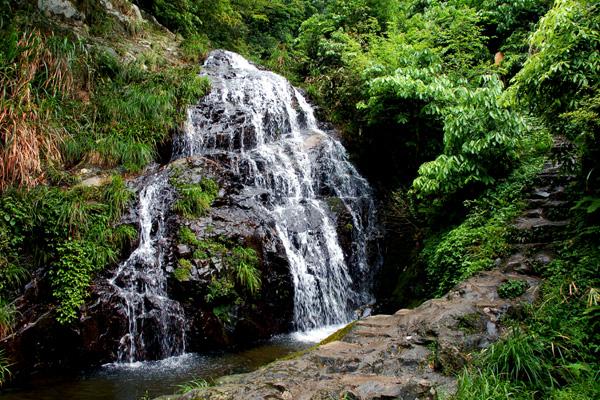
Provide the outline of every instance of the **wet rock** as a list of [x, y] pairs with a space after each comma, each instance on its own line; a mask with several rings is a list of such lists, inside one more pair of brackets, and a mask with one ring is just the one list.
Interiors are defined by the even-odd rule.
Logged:
[[189, 246], [187, 245], [182, 244], [178, 244], [176, 247], [177, 254], [181, 257], [186, 257], [192, 254], [192, 252]]
[[[259, 255], [262, 286], [259, 297], [245, 300], [242, 305], [231, 308], [227, 324], [214, 316], [213, 308], [205, 300], [208, 286], [213, 278], [217, 278], [225, 272], [226, 267], [221, 256], [208, 254], [210, 258], [193, 260], [192, 281], [183, 283], [169, 279], [169, 294], [183, 305], [188, 321], [188, 351], [200, 351], [220, 346], [226, 346], [236, 343], [246, 343], [254, 340], [267, 338], [274, 334], [288, 331], [292, 317], [293, 289], [288, 262], [283, 245], [279, 239], [272, 219], [253, 198], [239, 193], [240, 188], [232, 175], [224, 172], [214, 160], [198, 157], [178, 160], [169, 167], [178, 169], [178, 180], [192, 184], [208, 177], [218, 182], [220, 189], [219, 195], [206, 215], [187, 222], [174, 215], [169, 222], [171, 236], [176, 237], [180, 226], [187, 225], [195, 235], [198, 241], [207, 243], [216, 239], [229, 241], [232, 246], [252, 247]], [[174, 245], [175, 253], [180, 257], [188, 258], [192, 251], [189, 245], [185, 249]]]

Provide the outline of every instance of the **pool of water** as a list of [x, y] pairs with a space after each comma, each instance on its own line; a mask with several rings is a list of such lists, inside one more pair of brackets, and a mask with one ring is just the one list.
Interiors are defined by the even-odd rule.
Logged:
[[312, 332], [278, 336], [269, 341], [261, 343], [250, 349], [234, 352], [220, 352], [197, 354], [188, 354], [159, 361], [128, 364], [107, 364], [96, 370], [84, 374], [74, 379], [39, 380], [31, 382], [25, 387], [11, 389], [0, 394], [0, 400], [137, 400], [145, 397], [152, 398], [162, 395], [176, 393], [180, 386], [194, 379], [204, 379], [208, 381], [225, 375], [248, 372], [293, 352], [301, 350], [311, 346], [340, 327], [336, 326]]

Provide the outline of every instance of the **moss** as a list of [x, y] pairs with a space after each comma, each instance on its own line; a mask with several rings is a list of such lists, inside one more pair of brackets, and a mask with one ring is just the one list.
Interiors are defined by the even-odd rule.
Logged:
[[340, 341], [350, 333], [354, 327], [357, 321], [353, 321], [342, 328], [338, 330], [326, 338], [321, 341], [317, 346], [317, 347], [323, 345], [336, 341]]
[[474, 313], [468, 314], [458, 317], [458, 328], [466, 334], [473, 334], [479, 332], [481, 329], [481, 315], [475, 311]]
[[186, 259], [180, 259], [178, 262], [178, 267], [174, 270], [173, 274], [175, 278], [176, 279], [181, 282], [189, 281], [191, 277], [191, 271], [193, 267], [190, 261]]
[[344, 339], [352, 330], [357, 322], [358, 321], [353, 321], [348, 324], [327, 337], [317, 344], [306, 349], [291, 353], [287, 355], [276, 360], [275, 362], [279, 361], [295, 359], [304, 355], [316, 349], [320, 346], [337, 341]]

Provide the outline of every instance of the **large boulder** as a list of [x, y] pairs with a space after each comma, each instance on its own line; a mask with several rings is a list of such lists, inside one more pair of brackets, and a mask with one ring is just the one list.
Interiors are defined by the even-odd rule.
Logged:
[[62, 17], [69, 20], [77, 21], [81, 21], [85, 19], [85, 15], [78, 10], [73, 4], [70, 0], [38, 0], [38, 8], [44, 13], [49, 16], [57, 16]]
[[[169, 291], [173, 298], [182, 304], [188, 318], [188, 347], [191, 352], [219, 346], [246, 343], [290, 330], [293, 313], [293, 285], [285, 250], [277, 234], [274, 221], [260, 204], [260, 194], [248, 195], [239, 190], [240, 186], [231, 175], [224, 175], [223, 170], [212, 160], [198, 157], [176, 161], [170, 167], [178, 170], [178, 180], [188, 183], [197, 182], [208, 177], [218, 182], [221, 189], [219, 195], [206, 215], [192, 220], [186, 220], [174, 214], [170, 222], [171, 237], [176, 238], [176, 232], [183, 227], [189, 228], [200, 242], [218, 240], [231, 246], [241, 246], [253, 249], [259, 257], [259, 265], [262, 288], [256, 296], [248, 296], [231, 307], [227, 307], [228, 318], [219, 318], [205, 298], [208, 286], [225, 268], [219, 258], [193, 259], [189, 278], [183, 281], [176, 279], [172, 273], [169, 282]], [[182, 245], [175, 240], [169, 269], [175, 269], [177, 261], [175, 256]]]

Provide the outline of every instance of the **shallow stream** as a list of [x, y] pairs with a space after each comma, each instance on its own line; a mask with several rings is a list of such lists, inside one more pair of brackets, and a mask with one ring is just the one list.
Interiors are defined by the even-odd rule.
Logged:
[[10, 390], [0, 395], [0, 399], [6, 400], [130, 400], [151, 399], [164, 394], [172, 394], [180, 390], [179, 386], [196, 379], [204, 379], [208, 381], [227, 375], [252, 371], [277, 359], [294, 352], [306, 349], [336, 330], [338, 326], [319, 329], [308, 334], [279, 335], [266, 342], [257, 344], [251, 348], [234, 352], [218, 352], [198, 354], [188, 354], [152, 362], [120, 363], [108, 364], [94, 370], [83, 373], [79, 377], [35, 379], [25, 387]]

